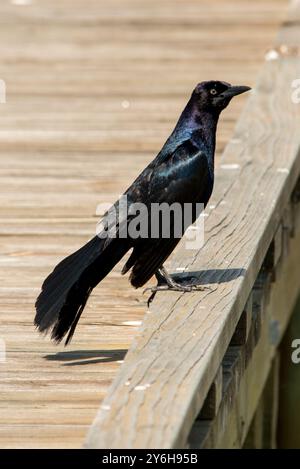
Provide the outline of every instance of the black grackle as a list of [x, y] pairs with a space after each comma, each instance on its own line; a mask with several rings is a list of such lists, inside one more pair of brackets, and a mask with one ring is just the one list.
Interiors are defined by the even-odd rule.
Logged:
[[[120, 220], [114, 225], [116, 237], [97, 235], [77, 251], [59, 263], [43, 283], [42, 290], [36, 302], [35, 324], [42, 333], [51, 330], [52, 338], [58, 342], [68, 333], [66, 343], [71, 339], [81, 314], [92, 290], [113, 268], [128, 251], [132, 249], [131, 255], [122, 269], [123, 274], [131, 269], [130, 280], [132, 285], [137, 288], [142, 286], [155, 274], [158, 280], [158, 286], [151, 290], [167, 289], [183, 291], [198, 289], [195, 285], [177, 284], [162, 266], [181, 238], [173, 236], [161, 237], [161, 231], [158, 237], [118, 237], [121, 224]], [[232, 86], [226, 82], [216, 81], [207, 81], [197, 85], [180, 117], [174, 130], [155, 159], [145, 168], [125, 193], [129, 210], [125, 222], [127, 226], [131, 218], [130, 208], [135, 203], [143, 203], [149, 209], [153, 203], [181, 204], [189, 203], [194, 207], [197, 202], [206, 205], [212, 193], [214, 180], [214, 157], [217, 122], [221, 111], [227, 106], [233, 97], [251, 89], [246, 86]], [[104, 232], [110, 226], [107, 220], [104, 224]], [[119, 206], [117, 201], [114, 207], [118, 213]], [[194, 211], [191, 223], [195, 221], [196, 215]]]

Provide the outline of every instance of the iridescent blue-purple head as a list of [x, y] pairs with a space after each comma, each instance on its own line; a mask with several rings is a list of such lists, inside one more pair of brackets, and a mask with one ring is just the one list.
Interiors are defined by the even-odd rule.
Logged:
[[210, 111], [219, 113], [227, 107], [233, 97], [243, 93], [252, 89], [248, 86], [235, 86], [223, 81], [205, 81], [198, 84], [194, 90], [192, 94], [192, 100], [197, 103], [197, 108], [200, 110]]

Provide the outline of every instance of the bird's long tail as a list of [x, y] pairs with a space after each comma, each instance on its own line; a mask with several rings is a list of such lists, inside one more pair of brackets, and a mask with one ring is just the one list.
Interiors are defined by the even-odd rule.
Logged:
[[85, 245], [77, 251], [66, 258], [57, 265], [52, 273], [47, 277], [42, 286], [42, 290], [36, 301], [36, 309], [35, 324], [40, 332], [47, 332], [51, 330], [51, 338], [59, 343], [67, 333], [66, 345], [72, 337], [81, 314], [92, 290], [106, 276], [125, 254], [130, 247], [125, 239], [116, 238], [104, 239], [95, 236]]

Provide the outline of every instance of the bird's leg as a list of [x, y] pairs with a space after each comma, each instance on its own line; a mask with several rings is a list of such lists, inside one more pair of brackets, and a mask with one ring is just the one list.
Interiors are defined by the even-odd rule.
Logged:
[[164, 267], [163, 266], [159, 269], [158, 270], [158, 274], [160, 277], [160, 279], [163, 279], [167, 285], [165, 286], [170, 287], [167, 289], [177, 289], [178, 287], [179, 291], [187, 291], [184, 289], [182, 290], [183, 286], [174, 281], [170, 275]]
[[148, 306], [153, 299], [157, 291], [176, 291], [183, 292], [202, 291], [210, 288], [208, 287], [199, 285], [190, 283], [191, 284], [183, 284], [179, 283], [174, 280], [162, 265], [155, 274], [158, 282], [156, 286], [145, 288], [144, 292], [149, 291], [153, 292], [148, 301]]
[[180, 283], [176, 282], [163, 266], [159, 269], [158, 268], [158, 273], [160, 277], [160, 279], [164, 279], [167, 285], [168, 289], [176, 291], [183, 291], [183, 292], [187, 291], [187, 292], [195, 290], [196, 291], [200, 291], [208, 289], [208, 287], [195, 284], [196, 283]]

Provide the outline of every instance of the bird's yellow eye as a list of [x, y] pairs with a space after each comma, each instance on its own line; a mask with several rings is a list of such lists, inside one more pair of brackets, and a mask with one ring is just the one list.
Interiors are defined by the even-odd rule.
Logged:
[[215, 95], [217, 94], [217, 90], [213, 88], [210, 90], [210, 94]]

